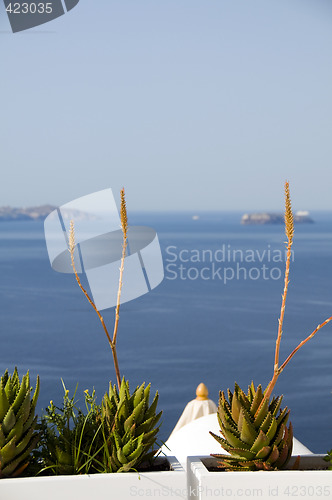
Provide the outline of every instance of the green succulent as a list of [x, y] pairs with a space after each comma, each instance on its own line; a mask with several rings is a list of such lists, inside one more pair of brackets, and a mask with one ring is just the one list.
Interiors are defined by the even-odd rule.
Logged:
[[228, 400], [223, 392], [220, 392], [218, 411], [218, 419], [220, 426], [220, 431], [223, 437], [218, 436], [211, 432], [210, 433], [230, 455], [213, 454], [213, 456], [220, 459], [219, 466], [228, 470], [273, 470], [285, 467], [291, 455], [292, 449], [293, 432], [291, 422], [287, 428], [287, 424], [290, 411], [286, 408], [280, 410], [282, 396], [263, 400], [264, 394], [260, 384], [256, 390], [253, 381], [246, 395], [236, 383], [233, 395], [228, 388]]
[[0, 387], [0, 478], [14, 477], [20, 475], [29, 464], [29, 456], [36, 446], [39, 438], [38, 433], [35, 432], [37, 420], [37, 416], [35, 416], [35, 410], [39, 392], [39, 377], [37, 377], [36, 386], [32, 399], [31, 394], [32, 389], [30, 385], [29, 372], [23, 376], [21, 381], [16, 367], [12, 376], [8, 374], [8, 369], [1, 378]]
[[102, 417], [105, 446], [104, 451], [105, 456], [104, 463], [107, 464], [107, 472], [124, 472], [137, 467], [142, 462], [151, 459], [155, 453], [153, 449], [160, 426], [156, 427], [161, 416], [162, 412], [156, 413], [157, 405], [159, 396], [156, 394], [151, 405], [149, 407], [150, 383], [146, 388], [144, 383], [138, 387], [130, 395], [129, 384], [123, 377], [119, 392], [116, 386], [109, 385], [109, 393], [104, 396], [102, 403]]

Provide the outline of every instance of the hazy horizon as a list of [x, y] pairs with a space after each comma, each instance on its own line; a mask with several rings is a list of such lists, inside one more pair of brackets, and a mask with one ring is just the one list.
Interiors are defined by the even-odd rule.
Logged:
[[[156, 213], [157, 214], [173, 214], [180, 213], [187, 214], [190, 216], [196, 216], [194, 215], [202, 216], [210, 214], [243, 214], [247, 212], [250, 213], [259, 213], [284, 214], [284, 208], [276, 209], [270, 209], [262, 207], [257, 207], [259, 208], [248, 210], [244, 209], [201, 209], [197, 210], [184, 208], [180, 209], [156, 209], [152, 210], [144, 209], [131, 209], [129, 214], [135, 215]], [[49, 206], [57, 208], [60, 206], [49, 203], [42, 203], [37, 205], [16, 206], [6, 205], [0, 206], [0, 209], [4, 208], [17, 209], [24, 209], [37, 208], [45, 206]], [[293, 207], [293, 213], [303, 211], [307, 211], [311, 214], [332, 214], [332, 208], [328, 209], [317, 209], [309, 210], [305, 207]]]

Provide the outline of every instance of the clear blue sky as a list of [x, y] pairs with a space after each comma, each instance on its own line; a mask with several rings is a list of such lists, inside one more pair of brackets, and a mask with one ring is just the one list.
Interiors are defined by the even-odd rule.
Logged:
[[0, 136], [0, 205], [22, 206], [49, 203], [59, 205], [80, 196], [108, 187], [118, 191], [124, 184], [130, 210], [226, 210], [283, 209], [283, 180], [290, 180], [294, 209], [332, 209], [332, 1], [325, 0], [81, 0], [73, 10], [60, 18], [33, 30], [12, 35], [2, 0], [0, 6], [1, 115]]

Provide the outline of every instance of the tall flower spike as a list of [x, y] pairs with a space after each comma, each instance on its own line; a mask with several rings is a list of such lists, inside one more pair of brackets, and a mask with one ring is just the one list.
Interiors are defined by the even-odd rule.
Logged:
[[72, 219], [70, 222], [69, 240], [69, 250], [71, 255], [73, 256], [74, 251], [75, 247], [75, 237], [74, 222]]
[[289, 184], [287, 180], [285, 183], [285, 232], [289, 243], [292, 244], [293, 237], [294, 233], [294, 223], [292, 210], [291, 205], [290, 195], [289, 188]]
[[121, 203], [120, 214], [121, 222], [123, 233], [123, 237], [126, 238], [127, 236], [128, 224], [127, 213], [125, 197], [125, 192], [123, 187], [120, 192], [121, 199]]
[[116, 346], [117, 336], [119, 317], [120, 301], [123, 282], [124, 263], [126, 255], [127, 243], [127, 239], [128, 225], [126, 204], [125, 197], [125, 191], [123, 187], [120, 192], [121, 201], [120, 212], [121, 224], [123, 236], [122, 254], [120, 268], [119, 282], [117, 298], [117, 302], [115, 310], [115, 321], [113, 333], [113, 338], [112, 340], [114, 348]]

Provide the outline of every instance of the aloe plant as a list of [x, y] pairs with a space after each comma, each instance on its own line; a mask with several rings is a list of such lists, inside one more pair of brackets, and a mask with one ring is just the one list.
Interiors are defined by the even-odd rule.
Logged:
[[115, 385], [110, 384], [109, 389], [109, 393], [104, 396], [102, 403], [102, 419], [104, 432], [106, 437], [104, 450], [105, 458], [104, 463], [107, 464], [106, 472], [124, 472], [135, 468], [143, 461], [151, 459], [155, 453], [153, 447], [156, 441], [156, 436], [159, 430], [158, 423], [163, 412], [156, 414], [156, 410], [159, 396], [155, 394], [153, 401], [149, 406], [150, 384], [146, 388], [144, 383], [138, 387], [130, 394], [129, 384], [123, 377], [119, 392]]
[[39, 377], [37, 377], [36, 388], [31, 398], [31, 390], [29, 372], [24, 375], [20, 381], [16, 366], [12, 375], [9, 375], [8, 369], [1, 378], [0, 387], [0, 478], [14, 477], [20, 475], [29, 464], [30, 454], [36, 447], [39, 437], [36, 431], [37, 418], [35, 410], [40, 388]]
[[286, 425], [289, 417], [289, 411], [287, 407], [279, 413], [282, 400], [282, 396], [273, 398], [271, 402], [265, 400], [262, 406], [263, 392], [260, 384], [256, 390], [253, 381], [246, 395], [236, 383], [234, 393], [228, 390], [228, 400], [223, 392], [220, 392], [218, 411], [218, 418], [223, 438], [212, 433], [212, 435], [230, 455], [213, 454], [213, 456], [220, 459], [220, 466], [230, 470], [270, 470], [282, 468], [288, 461], [291, 455], [293, 434], [292, 424]]
[[284, 468], [287, 464], [292, 452], [292, 440], [293, 436], [292, 425], [286, 426], [289, 416], [287, 408], [280, 410], [282, 397], [271, 397], [279, 376], [298, 350], [307, 342], [324, 326], [332, 320], [332, 316], [316, 327], [311, 334], [296, 347], [280, 366], [279, 361], [279, 354], [288, 288], [291, 256], [291, 250], [293, 242], [294, 226], [288, 181], [285, 185], [285, 231], [287, 239], [286, 245], [287, 253], [283, 295], [278, 326], [273, 373], [272, 378], [264, 392], [259, 384], [257, 390], [253, 383], [249, 387], [247, 395], [236, 383], [234, 393], [228, 389], [228, 400], [223, 392], [220, 392], [218, 415], [222, 437], [210, 433], [230, 455], [214, 454], [216, 458], [220, 459], [219, 466], [228, 470], [270, 470]]

